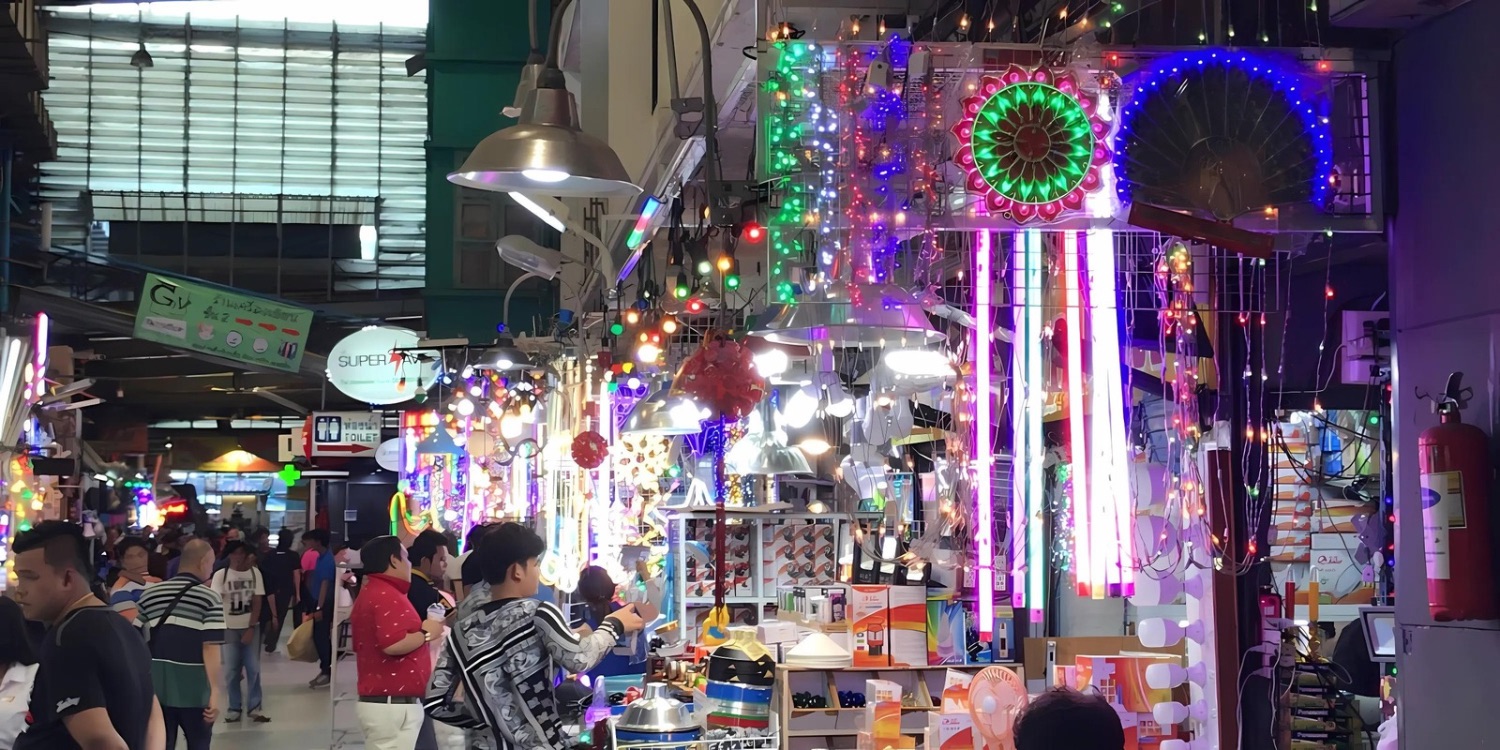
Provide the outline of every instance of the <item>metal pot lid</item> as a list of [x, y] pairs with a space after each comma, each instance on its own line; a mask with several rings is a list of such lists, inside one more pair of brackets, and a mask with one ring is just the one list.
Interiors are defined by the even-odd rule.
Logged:
[[668, 733], [692, 730], [698, 727], [686, 705], [670, 696], [669, 687], [664, 683], [650, 683], [645, 686], [642, 697], [628, 705], [615, 724], [618, 730], [647, 733]]

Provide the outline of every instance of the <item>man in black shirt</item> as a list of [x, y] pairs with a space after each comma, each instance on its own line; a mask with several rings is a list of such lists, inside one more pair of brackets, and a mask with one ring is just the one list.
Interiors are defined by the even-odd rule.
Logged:
[[434, 604], [443, 604], [445, 609], [450, 609], [437, 586], [444, 581], [449, 562], [447, 540], [440, 532], [428, 529], [417, 536], [408, 550], [408, 558], [413, 570], [411, 585], [407, 595], [421, 618], [427, 617], [429, 607]]
[[[419, 534], [408, 549], [408, 559], [412, 567], [412, 572], [408, 597], [421, 618], [427, 619], [431, 605], [441, 605], [446, 613], [451, 612], [452, 607], [437, 587], [444, 581], [449, 562], [448, 539], [441, 533], [431, 528]], [[425, 717], [414, 750], [437, 750], [438, 744], [431, 717]]]
[[92, 594], [92, 564], [81, 526], [64, 521], [46, 521], [14, 538], [15, 598], [27, 618], [49, 624], [39, 652], [39, 667], [30, 700], [28, 728], [18, 737], [14, 750], [160, 750], [166, 745], [162, 712], [153, 692], [150, 656], [145, 643], [129, 622]]

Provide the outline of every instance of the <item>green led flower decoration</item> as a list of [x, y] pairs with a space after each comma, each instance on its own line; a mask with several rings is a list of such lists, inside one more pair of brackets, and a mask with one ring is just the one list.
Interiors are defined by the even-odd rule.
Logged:
[[986, 209], [1021, 223], [1056, 220], [1065, 210], [1081, 209], [1085, 195], [1101, 188], [1100, 167], [1111, 160], [1106, 142], [1107, 126], [1098, 115], [1095, 99], [1083, 93], [1072, 73], [1057, 73], [1044, 67], [1032, 71], [1012, 64], [1001, 76], [983, 76], [976, 94], [963, 100], [963, 117], [953, 130], [961, 145], [954, 159], [967, 173], [967, 189], [983, 198]]

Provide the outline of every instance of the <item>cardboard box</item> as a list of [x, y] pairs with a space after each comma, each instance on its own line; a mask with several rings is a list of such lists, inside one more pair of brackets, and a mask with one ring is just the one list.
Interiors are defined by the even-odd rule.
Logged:
[[977, 743], [974, 733], [972, 716], [966, 711], [962, 713], [934, 713], [929, 716], [926, 746], [927, 750], [975, 750]]
[[1185, 686], [1174, 693], [1173, 689], [1155, 689], [1148, 686], [1145, 677], [1146, 667], [1158, 663], [1181, 663], [1181, 657], [1173, 655], [1143, 654], [1119, 654], [1115, 655], [1080, 655], [1075, 658], [1076, 673], [1073, 687], [1078, 690], [1095, 689], [1114, 707], [1125, 730], [1125, 750], [1146, 750], [1159, 747], [1164, 740], [1178, 738], [1178, 727], [1158, 725], [1152, 712], [1157, 704], [1177, 700], [1186, 703], [1188, 699]]
[[[1318, 533], [1312, 535], [1311, 571], [1317, 575], [1320, 591], [1320, 602], [1324, 604], [1367, 605], [1372, 604], [1375, 592], [1373, 580], [1366, 580], [1365, 566], [1357, 562], [1353, 556], [1361, 546], [1357, 534], [1338, 534]], [[1305, 593], [1305, 587], [1298, 592]]]
[[890, 653], [887, 648], [889, 639], [889, 587], [878, 585], [856, 585], [851, 587], [849, 607], [852, 633], [854, 641], [853, 664], [858, 667], [882, 667], [891, 665]]
[[954, 600], [954, 595], [950, 593], [929, 598], [927, 602], [927, 661], [928, 665], [964, 664], [966, 660], [966, 608], [963, 603]]
[[927, 641], [927, 590], [925, 585], [912, 586], [892, 586], [888, 588], [889, 609], [890, 613], [888, 645], [891, 656], [891, 663], [895, 666], [926, 666], [928, 662]]
[[902, 735], [901, 716], [903, 686], [895, 682], [887, 680], [866, 680], [865, 691], [867, 702], [865, 709], [866, 727], [877, 744], [897, 741]]

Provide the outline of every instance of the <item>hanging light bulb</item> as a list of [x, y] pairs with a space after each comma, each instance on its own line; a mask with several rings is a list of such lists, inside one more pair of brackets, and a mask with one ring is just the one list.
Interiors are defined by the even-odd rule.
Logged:
[[466, 417], [471, 416], [474, 412], [476, 407], [474, 401], [467, 397], [459, 400], [455, 406], [455, 411], [461, 416]]
[[637, 360], [644, 363], [654, 362], [660, 357], [661, 351], [659, 347], [649, 342], [641, 344], [636, 353]]
[[818, 408], [818, 398], [811, 387], [803, 387], [796, 390], [788, 399], [782, 411], [783, 423], [793, 428], [801, 428], [810, 422]]
[[513, 414], [506, 414], [500, 421], [500, 429], [502, 437], [509, 439], [513, 439], [519, 437], [522, 433], [524, 429], [524, 424], [520, 417]]
[[912, 349], [894, 349], [886, 352], [883, 359], [886, 366], [892, 371], [902, 375], [932, 377], [953, 375], [953, 368], [944, 352], [931, 349], [910, 348]]
[[854, 399], [850, 396], [840, 383], [835, 381], [827, 385], [828, 400], [824, 411], [831, 416], [838, 418], [846, 418], [852, 415], [855, 409]]
[[790, 365], [790, 358], [785, 352], [779, 349], [770, 349], [753, 356], [753, 361], [757, 371], [762, 377], [770, 378], [784, 373]]

